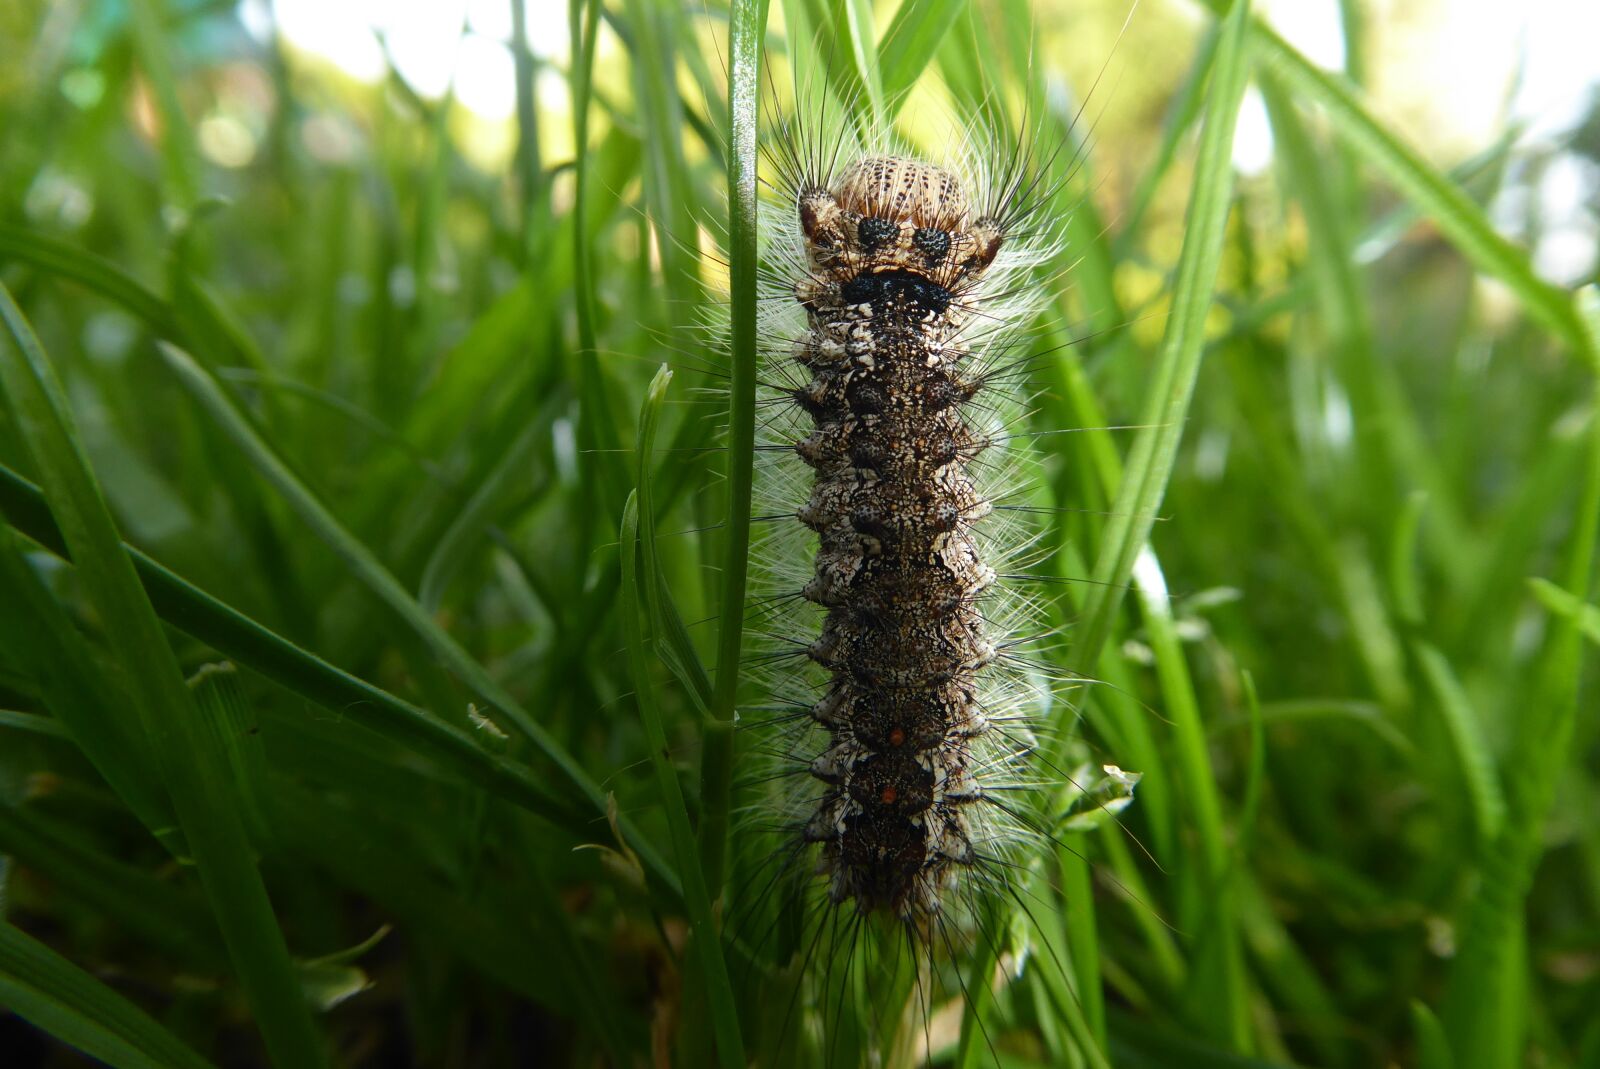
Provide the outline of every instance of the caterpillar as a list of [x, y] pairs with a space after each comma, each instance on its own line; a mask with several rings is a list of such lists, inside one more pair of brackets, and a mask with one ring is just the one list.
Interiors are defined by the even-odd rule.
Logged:
[[[758, 510], [769, 522], [751, 553], [766, 581], [750, 610], [758, 702], [743, 705], [744, 753], [755, 761], [743, 806], [766, 839], [733, 901], [735, 935], [756, 959], [788, 964], [797, 973], [780, 1032], [809, 1033], [822, 1064], [921, 1064], [933, 1058], [940, 1005], [973, 1000], [999, 975], [1021, 976], [1031, 947], [1019, 924], [1051, 832], [1045, 804], [1070, 777], [1037, 767], [1036, 749], [1065, 680], [1032, 654], [1054, 639], [1026, 575], [1049, 553], [1026, 504], [1040, 482], [1018, 426], [1025, 416], [1018, 387], [1028, 374], [1027, 330], [1051, 294], [1035, 277], [1060, 252], [1057, 224], [1041, 217], [1061, 182], [1055, 149], [1040, 159], [981, 124], [966, 129], [940, 161], [822, 104], [816, 114], [776, 118], [765, 151], [761, 300], [764, 432], [757, 474]], [[1104, 813], [1127, 804], [1135, 778], [1114, 772], [1109, 792], [1082, 784]], [[873, 1036], [866, 1050], [844, 1051], [840, 1036]]]

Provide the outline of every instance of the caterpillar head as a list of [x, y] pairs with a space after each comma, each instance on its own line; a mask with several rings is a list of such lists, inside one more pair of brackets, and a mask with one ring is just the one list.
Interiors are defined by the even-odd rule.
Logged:
[[917, 274], [946, 288], [978, 278], [998, 254], [1005, 235], [995, 219], [971, 219], [967, 196], [956, 176], [942, 167], [903, 157], [876, 156], [861, 160], [843, 171], [829, 188], [815, 187], [804, 190], [797, 201], [810, 261], [818, 268], [843, 277], [896, 271]]

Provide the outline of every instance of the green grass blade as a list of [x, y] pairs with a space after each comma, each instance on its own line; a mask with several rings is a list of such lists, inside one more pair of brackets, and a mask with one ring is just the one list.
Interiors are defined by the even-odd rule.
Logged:
[[[201, 406], [244, 454], [254, 469], [281, 494], [305, 524], [349, 566], [351, 573], [414, 631], [450, 671], [515, 724], [556, 767], [563, 777], [586, 798], [596, 813], [606, 813], [606, 794], [548, 729], [543, 726], [456, 641], [434, 619], [408, 592], [375, 555], [334, 517], [234, 407], [211, 376], [182, 351], [169, 345], [161, 346], [168, 365]], [[676, 894], [677, 881], [657, 850], [624, 818], [618, 822], [649, 871]]]
[[662, 262], [661, 273], [668, 292], [674, 300], [691, 307], [698, 294], [699, 272], [693, 206], [696, 194], [692, 191], [686, 169], [682, 139], [685, 129], [684, 112], [673, 70], [680, 12], [676, 5], [652, 0], [628, 0], [627, 9], [634, 39], [631, 55], [641, 124], [644, 128], [645, 192]]
[[[1322, 106], [1336, 135], [1429, 217], [1479, 269], [1500, 279], [1514, 291], [1529, 312], [1578, 353], [1587, 353], [1584, 331], [1568, 293], [1534, 275], [1527, 254], [1495, 231], [1482, 211], [1457, 185], [1442, 175], [1409, 146], [1378, 123], [1362, 105], [1356, 91], [1337, 76], [1322, 71], [1262, 24], [1255, 24], [1253, 36], [1262, 49], [1263, 58], [1301, 98]], [[1221, 0], [1207, 0], [1213, 10], [1222, 10]]]
[[176, 855], [184, 853], [170, 801], [160, 783], [156, 760], [138, 722], [128, 717], [125, 707], [114, 697], [118, 689], [98, 663], [91, 648], [21, 555], [19, 540], [8, 531], [0, 530], [0, 603], [9, 608], [0, 614], [0, 660], [11, 660], [23, 675], [34, 677], [40, 698], [67, 734], [144, 825]]
[[0, 1005], [64, 1042], [118, 1069], [206, 1069], [210, 1064], [130, 1002], [67, 959], [11, 925], [0, 923]]
[[0, 709], [0, 728], [24, 732], [47, 738], [68, 742], [72, 742], [72, 736], [62, 724], [51, 716], [8, 709]]
[[52, 367], [7, 290], [0, 285], [0, 315], [6, 328], [0, 339], [0, 381], [9, 413], [41, 474], [44, 491], [88, 593], [108, 627], [108, 641], [153, 750], [157, 753], [178, 817], [234, 963], [275, 1063], [309, 1069], [324, 1063], [323, 1047], [299, 990], [282, 932], [278, 927], [239, 815], [237, 799], [225, 774], [215, 738], [197, 713], [157, 618], [122, 547], [109, 511], [86, 461]]
[[[758, 254], [757, 195], [759, 68], [767, 10], [766, 0], [733, 0], [729, 30], [729, 88], [730, 118], [728, 171], [730, 295], [731, 315], [727, 497], [722, 536], [722, 568], [718, 607], [717, 655], [711, 718], [722, 723], [707, 731], [703, 771], [704, 804], [714, 812], [727, 813], [734, 745], [733, 729], [741, 670], [750, 533], [756, 404]], [[701, 840], [708, 886], [721, 893], [726, 826], [708, 826], [704, 834], [718, 836], [720, 841]]]
[[1116, 1066], [1120, 1069], [1173, 1069], [1180, 1066], [1184, 1069], [1294, 1069], [1286, 1063], [1235, 1055], [1201, 1043], [1121, 1011], [1111, 1011], [1109, 1021]]
[[841, 68], [849, 71], [855, 92], [857, 110], [868, 116], [872, 129], [880, 128], [885, 114], [884, 93], [876, 38], [874, 34], [871, 4], [866, 0], [831, 0], [831, 19], [842, 63]]
[[636, 697], [649, 746], [649, 753], [683, 881], [685, 904], [694, 933], [694, 961], [701, 976], [711, 1012], [718, 1060], [723, 1069], [743, 1069], [745, 1058], [740, 1026], [719, 935], [712, 916], [711, 902], [697, 844], [676, 774], [651, 675], [651, 668], [639, 620], [649, 607], [639, 592], [636, 563], [640, 549], [637, 494], [630, 494], [624, 511], [620, 535], [622, 562], [622, 608], [629, 663]]
[[1440, 650], [1424, 640], [1415, 640], [1413, 650], [1443, 720], [1471, 801], [1474, 823], [1484, 843], [1490, 842], [1500, 833], [1505, 817], [1505, 803], [1491, 750], [1465, 691], [1449, 661]]
[[1204, 325], [1220, 258], [1232, 187], [1231, 150], [1235, 123], [1250, 64], [1246, 46], [1247, 0], [1235, 0], [1220, 45], [1204, 110], [1204, 124], [1172, 300], [1172, 311], [1143, 418], [1104, 535], [1104, 541], [1094, 569], [1094, 580], [1074, 634], [1067, 663], [1085, 671], [1096, 664], [1109, 635], [1137, 554], [1147, 538], [1165, 491], [1187, 416], [1204, 346]]
[[[1526, 909], [1535, 869], [1545, 849], [1544, 827], [1555, 797], [1558, 776], [1576, 727], [1583, 672], [1581, 616], [1558, 615], [1538, 662], [1529, 700], [1521, 711], [1508, 768], [1514, 770], [1507, 784], [1507, 821], [1485, 857], [1480, 889], [1468, 906], [1461, 943], [1441, 1016], [1462, 1069], [1490, 1069], [1522, 1060], [1534, 974], [1526, 957]], [[1571, 599], [1585, 601], [1592, 587], [1596, 543], [1600, 538], [1600, 418], [1591, 418], [1586, 431], [1588, 449], [1564, 564], [1563, 585]], [[1580, 353], [1600, 354], [1600, 290], [1591, 284], [1578, 293]], [[1600, 407], [1600, 379], [1592, 385], [1595, 404]]]
[[709, 716], [713, 687], [692, 644], [662, 572], [655, 529], [654, 484], [650, 474], [654, 459], [656, 430], [673, 371], [663, 364], [649, 385], [640, 418], [636, 455], [637, 494], [640, 514], [646, 521], [640, 528], [641, 560], [650, 632], [656, 653], [680, 681], [702, 715], [701, 810], [698, 834], [702, 868], [713, 898], [721, 894], [720, 877], [725, 862], [732, 778], [733, 722]]
[[418, 858], [414, 842], [396, 839], [386, 821], [315, 797], [298, 785], [280, 778], [273, 781], [272, 817], [302, 859], [331, 874], [338, 884], [371, 899], [403, 925], [440, 941], [464, 962], [533, 1002], [566, 1016], [580, 1016], [590, 1007], [599, 1012], [589, 1021], [601, 1043], [616, 1054], [630, 1027], [614, 1015], [615, 993], [609, 1002], [595, 990], [604, 980], [572, 930], [571, 918], [563, 914], [535, 911], [531, 902], [517, 900], [511, 889], [485, 885], [473, 898], [450, 886]]
[[270, 839], [266, 800], [267, 761], [258, 723], [233, 664], [205, 664], [188, 680], [200, 713], [211, 725], [218, 741], [218, 748], [225, 759], [225, 768], [237, 791], [241, 816], [248, 832], [256, 843], [265, 845]]
[[574, 262], [579, 349], [576, 355], [578, 384], [583, 416], [578, 433], [587, 450], [587, 464], [597, 477], [605, 502], [621, 500], [620, 449], [623, 441], [612, 413], [598, 351], [596, 319], [596, 287], [591, 189], [593, 179], [588, 148], [589, 114], [592, 100], [594, 59], [602, 4], [599, 0], [570, 0], [573, 59], [570, 72], [573, 104], [574, 142], [579, 148], [575, 159]]
[[36, 268], [76, 282], [122, 306], [157, 332], [170, 335], [177, 330], [171, 307], [162, 298], [112, 263], [63, 241], [14, 224], [0, 223], [0, 258], [26, 263]]
[[549, 435], [548, 423], [542, 421], [531, 421], [504, 453], [455, 518], [429, 557], [419, 584], [418, 600], [428, 612], [435, 612], [440, 608], [447, 587], [462, 565], [475, 540], [481, 538], [488, 526], [494, 509], [502, 503], [506, 487], [515, 479], [527, 480], [533, 455]]
[[159, 141], [165, 172], [164, 176], [167, 196], [175, 206], [186, 211], [193, 208], [199, 196], [200, 165], [192, 127], [183, 109], [178, 86], [172, 67], [171, 45], [174, 39], [168, 28], [170, 16], [162, 0], [132, 0], [130, 8], [134, 49], [139, 63], [153, 91], [154, 102], [160, 115]]
[[1455, 1061], [1442, 1025], [1429, 1007], [1419, 1001], [1413, 1001], [1411, 1005], [1412, 1021], [1417, 1050], [1417, 1069], [1455, 1069]]
[[945, 37], [956, 24], [967, 5], [966, 0], [902, 0], [878, 46], [883, 98], [892, 109], [930, 65]]
[[[182, 579], [127, 543], [122, 544], [158, 614], [166, 622], [312, 702], [460, 774], [466, 781], [482, 784], [536, 814], [573, 829], [588, 827], [589, 814], [576, 815], [563, 799], [521, 765], [488, 753], [466, 732], [428, 712], [335, 667]], [[68, 552], [40, 491], [18, 475], [0, 465], [0, 511], [20, 532], [67, 560]]]
[[1576, 621], [1581, 633], [1591, 642], [1600, 645], [1600, 607], [1587, 603], [1547, 580], [1535, 578], [1529, 581], [1529, 589], [1547, 609], [1556, 614]]
[[1189, 896], [1197, 905], [1183, 920], [1183, 926], [1193, 933], [1192, 963], [1186, 997], [1191, 1023], [1231, 1050], [1250, 1052], [1252, 1048], [1246, 987], [1222, 807], [1195, 690], [1172, 614], [1166, 583], [1155, 555], [1147, 549], [1136, 561], [1133, 574], [1161, 688], [1164, 715], [1170, 722], [1182, 786], [1200, 848], [1178, 877], [1195, 888]]
[[51, 883], [52, 894], [83, 905], [140, 941], [164, 951], [190, 967], [206, 971], [226, 970], [227, 956], [215, 926], [199, 895], [186, 885], [174, 883], [109, 857], [80, 829], [33, 806], [0, 807], [0, 849]]

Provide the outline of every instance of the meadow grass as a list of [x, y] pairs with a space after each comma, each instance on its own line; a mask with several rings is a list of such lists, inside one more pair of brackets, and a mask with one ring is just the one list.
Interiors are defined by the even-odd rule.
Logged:
[[[568, 63], [518, 47], [515, 144], [485, 165], [483, 124], [393, 75], [366, 88], [240, 30], [229, 4], [25, 2], [0, 23], [0, 690], [0, 1008], [5, 1064], [70, 1065], [69, 1047], [113, 1065], [815, 1065], [865, 1060], [874, 981], [825, 1046], [790, 1020], [796, 964], [764, 958], [723, 926], [750, 893], [736, 805], [756, 389], [757, 159], [774, 85], [822, 84], [870, 120], [926, 139], [920, 104], [994, 113], [1070, 150], [1074, 170], [1049, 207], [1069, 236], [1038, 339], [1030, 421], [1044, 465], [1054, 670], [1097, 680], [1057, 708], [1047, 769], [1106, 762], [1143, 773], [1131, 808], [1039, 841], [1018, 929], [1035, 956], [1022, 981], [960, 1003], [933, 1056], [948, 1066], [1600, 1066], [1600, 775], [1591, 677], [1600, 630], [1591, 558], [1600, 529], [1600, 296], [1543, 281], [1525, 253], [1540, 220], [1496, 230], [1487, 206], [1537, 167], [1507, 146], [1443, 172], [1366, 102], [1361, 4], [1345, 3], [1347, 70], [1321, 70], [1236, 4], [1215, 1], [1199, 27], [1149, 2], [1112, 64], [1153, 101], [1124, 152], [1094, 122], [1120, 95], [1097, 78], [1127, 9], [1105, 4], [1073, 24], [1099, 51], [1072, 57], [1061, 5], [1005, 0], [570, 1]], [[1229, 148], [1246, 85], [1262, 94], [1275, 142], [1268, 174], [1235, 176]], [[731, 344], [713, 352], [701, 327], [709, 301], [731, 303]], [[1187, 69], [1145, 69], [1157, 40]], [[538, 12], [510, 0], [518, 34]]]

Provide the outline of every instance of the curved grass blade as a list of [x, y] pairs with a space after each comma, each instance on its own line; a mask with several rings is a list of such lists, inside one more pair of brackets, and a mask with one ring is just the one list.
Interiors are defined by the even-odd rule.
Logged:
[[323, 1047], [300, 991], [283, 935], [278, 926], [241, 819], [216, 736], [197, 711], [155, 613], [124, 551], [108, 508], [86, 460], [60, 386], [44, 352], [5, 287], [0, 284], [0, 382], [7, 409], [42, 478], [44, 491], [79, 571], [85, 594], [106, 624], [108, 647], [121, 670], [129, 702], [139, 713], [230, 954], [275, 1063], [312, 1069], [325, 1063]]
[[[1506, 819], [1502, 831], [1486, 852], [1479, 890], [1467, 908], [1461, 946], [1440, 1015], [1461, 1069], [1489, 1069], [1522, 1061], [1535, 975], [1526, 950], [1526, 908], [1537, 864], [1545, 849], [1544, 829], [1576, 727], [1584, 665], [1581, 615], [1558, 615], [1535, 669], [1530, 698], [1521, 709], [1508, 770]], [[1600, 418], [1594, 418], [1587, 429], [1588, 452], [1566, 553], [1563, 584], [1569, 597], [1582, 602], [1592, 588], [1596, 543], [1600, 538]], [[1580, 353], [1600, 354], [1600, 289], [1590, 284], [1578, 293]], [[1600, 380], [1597, 376], [1593, 396], [1600, 406]]]
[[1543, 579], [1533, 578], [1528, 584], [1530, 590], [1541, 603], [1554, 614], [1576, 621], [1581, 633], [1592, 643], [1600, 646], [1600, 607], [1582, 601], [1555, 584]]
[[0, 259], [14, 259], [55, 275], [73, 280], [120, 305], [158, 333], [175, 336], [177, 327], [171, 307], [165, 300], [110, 262], [67, 243], [23, 227], [0, 223]]
[[[714, 812], [726, 813], [729, 803], [734, 722], [741, 662], [750, 533], [755, 427], [757, 342], [757, 162], [760, 45], [767, 17], [766, 0], [733, 0], [729, 33], [729, 88], [730, 118], [728, 171], [731, 340], [731, 378], [729, 403], [727, 511], [725, 515], [716, 667], [711, 708], [713, 721], [722, 722], [707, 732], [703, 762], [703, 804]], [[726, 826], [704, 828], [701, 846], [707, 884], [721, 894]]]
[[[1585, 355], [1595, 367], [1596, 354], [1591, 350], [1570, 294], [1534, 275], [1527, 254], [1494, 230], [1483, 211], [1456, 185], [1372, 117], [1362, 104], [1357, 92], [1340, 78], [1322, 71], [1263, 24], [1252, 22], [1252, 38], [1261, 46], [1263, 59], [1302, 98], [1322, 105], [1337, 136], [1385, 177], [1443, 231], [1477, 268], [1504, 281], [1517, 295], [1528, 312], [1576, 352]], [[1223, 0], [1206, 0], [1214, 12], [1225, 9]]]
[[1184, 426], [1204, 346], [1204, 321], [1211, 302], [1229, 210], [1232, 185], [1231, 151], [1234, 129], [1249, 67], [1245, 31], [1248, 24], [1248, 0], [1235, 0], [1218, 49], [1204, 111], [1204, 125], [1166, 334], [1140, 431], [1133, 445], [1094, 570], [1093, 581], [1066, 662], [1085, 670], [1095, 665], [1106, 642], [1136, 558], [1149, 533], [1167, 485]]
[[209, 1063], [130, 1002], [66, 958], [9, 924], [0, 923], [0, 1004], [65, 1043], [118, 1069], [208, 1069]]
[[129, 719], [121, 703], [113, 699], [117, 689], [68, 615], [20, 553], [20, 541], [8, 531], [0, 530], [0, 603], [8, 608], [0, 614], [0, 661], [9, 661], [26, 677], [32, 677], [39, 697], [55, 719], [48, 722], [63, 730], [145, 827], [177, 857], [185, 853], [170, 802], [161, 784], [154, 756], [137, 722]]
[[883, 97], [892, 110], [931, 63], [939, 47], [966, 7], [966, 0], [903, 0], [888, 26], [878, 47]]
[[683, 881], [685, 905], [693, 928], [693, 959], [701, 976], [711, 1013], [718, 1060], [723, 1069], [741, 1069], [745, 1062], [740, 1026], [720, 940], [713, 918], [707, 884], [681, 788], [671, 762], [670, 751], [650, 672], [650, 664], [639, 619], [649, 609], [638, 588], [636, 563], [640, 554], [638, 492], [629, 494], [620, 529], [623, 629], [626, 636], [630, 669], [657, 783]]
[[1505, 816], [1505, 803], [1490, 746], [1472, 709], [1467, 694], [1449, 661], [1436, 646], [1417, 638], [1413, 643], [1413, 651], [1442, 717], [1470, 798], [1474, 822], [1484, 843], [1492, 841], [1500, 832]]
[[[362, 810], [335, 804], [284, 778], [274, 779], [271, 795], [273, 820], [305, 860], [330, 874], [338, 883], [374, 901], [408, 930], [425, 933], [450, 949], [451, 954], [524, 997], [559, 1014], [582, 1018], [618, 1065], [627, 1064], [624, 1054], [633, 1029], [616, 1015], [617, 996], [584, 948], [566, 915], [519, 900], [512, 889], [489, 884], [468, 897], [417, 858], [414, 844], [398, 840]], [[530, 874], [536, 896], [554, 895], [538, 873]]]
[[841, 49], [846, 63], [841, 64], [841, 71], [847, 70], [856, 89], [852, 94], [858, 102], [858, 108], [866, 108], [872, 129], [881, 127], [885, 113], [881, 69], [870, 4], [865, 0], [831, 0], [831, 17], [836, 41], [842, 39]]
[[106, 855], [91, 833], [31, 806], [0, 806], [0, 849], [50, 883], [52, 895], [80, 903], [127, 934], [170, 955], [189, 968], [218, 973], [227, 969], [227, 955], [209, 912], [192, 887], [165, 879]]
[[[454, 771], [469, 782], [483, 785], [532, 812], [576, 832], [588, 826], [589, 814], [578, 814], [524, 766], [494, 755], [480, 747], [471, 735], [428, 712], [337, 668], [199, 589], [130, 545], [122, 543], [150, 599], [162, 620], [310, 701]], [[14, 528], [62, 559], [71, 560], [41, 492], [28, 481], [0, 465], [0, 512]]]
[[538, 446], [548, 437], [549, 423], [543, 420], [532, 420], [522, 431], [501, 457], [452, 522], [429, 557], [419, 584], [418, 600], [427, 611], [437, 611], [449, 584], [464, 562], [467, 552], [488, 526], [494, 508], [501, 503], [507, 483], [515, 477], [528, 478], [527, 470]]
[[[607, 809], [606, 794], [556, 738], [435, 621], [364, 544], [340, 524], [231, 403], [212, 377], [183, 351], [165, 343], [160, 348], [170, 368], [206, 412], [237, 445], [257, 472], [282, 495], [303, 522], [347, 563], [354, 577], [388, 606], [422, 639], [440, 661], [472, 690], [506, 716], [554, 764], [564, 779], [587, 799], [594, 811], [603, 815]], [[618, 821], [634, 851], [674, 898], [681, 894], [676, 876], [652, 843], [638, 832], [625, 817]]]

